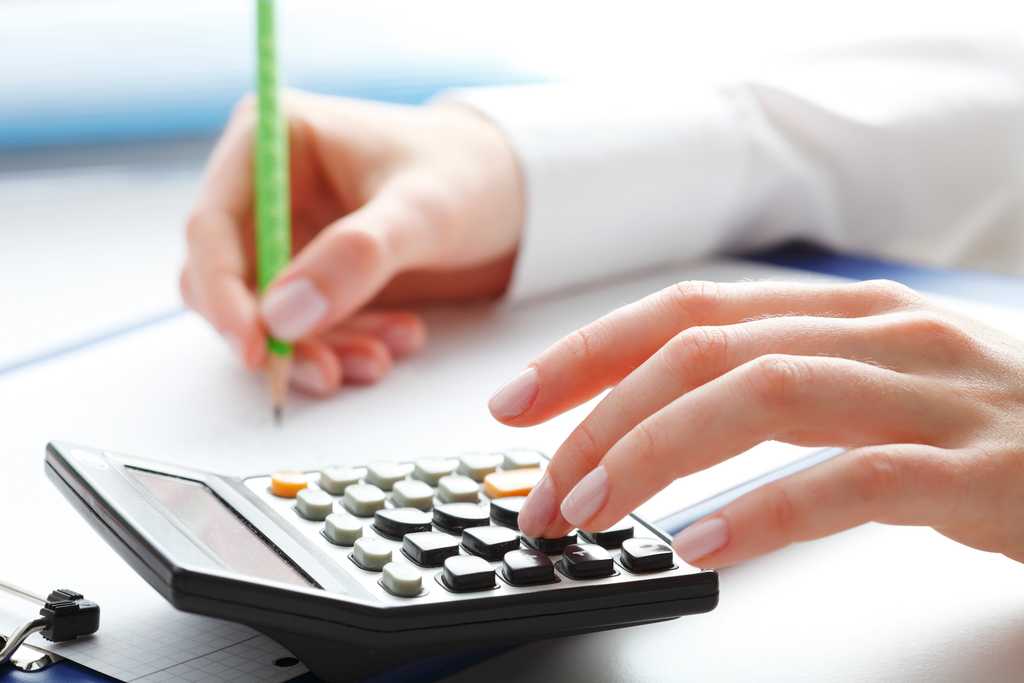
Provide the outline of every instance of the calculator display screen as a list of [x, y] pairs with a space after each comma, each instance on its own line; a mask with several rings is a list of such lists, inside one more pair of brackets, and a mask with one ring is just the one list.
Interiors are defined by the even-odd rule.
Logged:
[[165, 506], [198, 541], [213, 553], [225, 567], [244, 574], [306, 587], [314, 585], [283, 557], [274, 548], [204, 484], [196, 481], [129, 467], [128, 472]]

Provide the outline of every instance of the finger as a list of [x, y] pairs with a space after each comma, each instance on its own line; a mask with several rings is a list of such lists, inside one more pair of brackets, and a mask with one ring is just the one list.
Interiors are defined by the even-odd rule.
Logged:
[[309, 340], [295, 345], [294, 356], [290, 369], [289, 380], [292, 387], [305, 394], [325, 399], [338, 391], [343, 379], [343, 373], [341, 363], [331, 347], [319, 340]]
[[[963, 343], [953, 325], [925, 312], [896, 313], [858, 318], [830, 318], [795, 316], [765, 318], [731, 325], [691, 327], [675, 336], [614, 388], [577, 427], [555, 453], [548, 468], [555, 498], [560, 499], [632, 428], [680, 396], [762, 355], [779, 354], [840, 357], [883, 366], [897, 371], [948, 365], [949, 349]], [[555, 513], [555, 506], [549, 503], [534, 512], [535, 496], [523, 505], [518, 523], [527, 535], [558, 535], [571, 527]]]
[[641, 422], [613, 446], [597, 466], [582, 479], [562, 502], [561, 513], [567, 522], [590, 529], [604, 528], [618, 520], [674, 479], [708, 467], [769, 439], [808, 446], [829, 445], [848, 447], [890, 443], [951, 444], [968, 432], [975, 417], [968, 398], [944, 390], [942, 381], [912, 376], [845, 359], [821, 357], [765, 355], [692, 391]]
[[272, 284], [261, 303], [262, 318], [275, 336], [286, 341], [297, 340], [323, 331], [360, 308], [377, 294], [398, 271], [427, 259], [438, 248], [431, 230], [432, 216], [417, 203], [406, 201], [399, 190], [386, 190], [362, 207], [335, 222], [322, 231], [298, 255], [286, 271]]
[[242, 238], [242, 225], [251, 208], [251, 134], [253, 123], [251, 105], [246, 103], [238, 107], [222, 137], [211, 155], [198, 198], [187, 223], [187, 273], [189, 298], [192, 306], [237, 348], [242, 349], [244, 363], [253, 368], [260, 362], [259, 350], [263, 337], [254, 296], [245, 282], [249, 269]]
[[426, 327], [420, 315], [405, 311], [385, 311], [364, 311], [356, 314], [323, 334], [323, 338], [329, 340], [336, 332], [357, 333], [375, 337], [385, 344], [392, 357], [402, 357], [415, 352], [422, 348], [426, 340]]
[[671, 287], [615, 311], [567, 336], [547, 350], [523, 373], [499, 391], [490, 402], [491, 413], [499, 420], [515, 426], [525, 426], [544, 421], [593, 397], [625, 376], [680, 331], [693, 326], [730, 324], [757, 317], [788, 315], [856, 317], [909, 306], [921, 298], [904, 286], [889, 282], [868, 282], [852, 284], [816, 284], [757, 282], [726, 283], [686, 282]]
[[710, 517], [698, 521], [676, 536], [673, 545], [684, 561], [703, 567], [720, 567], [735, 564], [793, 543], [817, 539], [871, 521], [893, 524], [941, 526], [956, 509], [955, 502], [964, 498], [966, 477], [961, 459], [953, 451], [915, 444], [866, 447], [849, 451], [819, 465], [764, 486], [741, 497]]
[[392, 369], [392, 356], [387, 346], [379, 339], [369, 334], [342, 330], [335, 330], [321, 339], [335, 353], [341, 365], [344, 382], [354, 384], [370, 384], [379, 380]]

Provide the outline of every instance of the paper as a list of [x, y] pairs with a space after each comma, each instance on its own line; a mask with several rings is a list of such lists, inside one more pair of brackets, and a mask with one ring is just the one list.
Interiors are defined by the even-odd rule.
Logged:
[[[445, 454], [471, 449], [523, 446], [553, 451], [586, 412], [586, 405], [537, 428], [515, 430], [494, 422], [485, 408], [490, 394], [556, 338], [616, 307], [684, 278], [728, 280], [758, 278], [825, 279], [780, 269], [725, 262], [670, 270], [610, 287], [515, 307], [491, 306], [436, 312], [428, 316], [431, 338], [423, 354], [397, 364], [393, 375], [376, 387], [346, 389], [330, 401], [294, 400], [282, 429], [274, 428], [261, 378], [246, 373], [230, 356], [222, 341], [191, 313], [93, 348], [0, 377], [0, 414], [4, 445], [0, 504], [6, 517], [25, 521], [4, 529], [7, 542], [0, 563], [2, 578], [41, 592], [59, 586], [77, 589], [101, 605], [104, 617], [98, 636], [68, 645], [37, 643], [110, 675], [130, 680], [176, 680], [144, 677], [160, 672], [164, 677], [188, 661], [192, 673], [210, 674], [216, 658], [261, 642], [250, 629], [175, 611], [108, 548], [43, 476], [43, 450], [47, 440], [64, 440], [231, 474], [260, 474], [286, 465], [300, 468]], [[651, 518], [664, 515], [802, 455], [807, 450], [770, 443], [677, 483], [642, 507]], [[12, 598], [0, 597], [0, 633], [23, 621], [33, 608]], [[303, 669], [273, 670], [278, 649], [261, 649], [264, 673], [291, 678]], [[210, 632], [197, 643], [186, 639], [203, 628]]]

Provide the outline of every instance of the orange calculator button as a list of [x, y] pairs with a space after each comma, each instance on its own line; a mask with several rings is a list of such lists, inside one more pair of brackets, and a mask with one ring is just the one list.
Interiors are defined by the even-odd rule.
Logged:
[[271, 480], [271, 491], [274, 495], [285, 498], [295, 498], [299, 491], [300, 491], [308, 486], [307, 476], [303, 472], [295, 471], [280, 471], [273, 474]]
[[526, 496], [541, 479], [542, 470], [538, 468], [528, 468], [494, 472], [484, 477], [484, 492], [490, 499], [513, 496]]

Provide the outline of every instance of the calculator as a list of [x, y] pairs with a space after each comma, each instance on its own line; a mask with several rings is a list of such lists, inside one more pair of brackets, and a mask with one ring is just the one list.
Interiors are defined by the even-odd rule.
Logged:
[[718, 574], [690, 566], [672, 551], [669, 537], [635, 514], [601, 532], [575, 531], [562, 538], [527, 538], [518, 531], [518, 510], [548, 464], [545, 455], [527, 449], [487, 451], [306, 470], [284, 461], [280, 471], [246, 477], [226, 476], [64, 443], [49, 443], [46, 450], [46, 472], [53, 483], [125, 561], [177, 609], [247, 624], [281, 643], [324, 681], [350, 681], [421, 660], [560, 636], [655, 622], [712, 610], [718, 602]]

